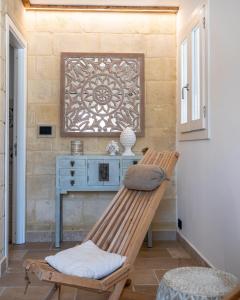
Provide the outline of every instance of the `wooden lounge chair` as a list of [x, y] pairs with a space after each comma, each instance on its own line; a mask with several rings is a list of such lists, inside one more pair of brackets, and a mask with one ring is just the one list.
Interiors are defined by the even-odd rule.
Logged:
[[[58, 298], [60, 299], [61, 286], [70, 286], [79, 289], [83, 289], [98, 293], [109, 293], [109, 300], [115, 300], [119, 299], [128, 278], [131, 269], [144, 240], [146, 234], [165, 191], [168, 184], [169, 180], [164, 180], [158, 188], [150, 192], [128, 190], [123, 186], [116, 195], [103, 215], [87, 236], [85, 240], [91, 240], [102, 249], [111, 252], [118, 253], [127, 257], [127, 259], [123, 266], [108, 276], [100, 280], [96, 280], [66, 275], [57, 271], [42, 260], [26, 260], [24, 264], [26, 272], [26, 279], [29, 283], [28, 271], [34, 273], [40, 280], [54, 284], [53, 288], [45, 299], [49, 300], [58, 289]], [[157, 165], [165, 170], [168, 178], [171, 176], [179, 155], [177, 152], [159, 152], [149, 149], [139, 163], [144, 164]]]

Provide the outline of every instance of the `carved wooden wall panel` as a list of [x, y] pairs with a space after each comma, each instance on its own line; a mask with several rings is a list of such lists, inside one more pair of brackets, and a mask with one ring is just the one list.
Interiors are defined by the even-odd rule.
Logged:
[[137, 135], [144, 135], [144, 54], [108, 54], [74, 53], [62, 53], [61, 58], [61, 136], [118, 136], [125, 127], [130, 126], [133, 128]]

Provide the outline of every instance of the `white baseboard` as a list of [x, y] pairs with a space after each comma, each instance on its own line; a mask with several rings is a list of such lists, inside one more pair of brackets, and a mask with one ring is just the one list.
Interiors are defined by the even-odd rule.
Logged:
[[205, 262], [212, 268], [215, 268], [213, 264], [197, 249], [182, 233], [182, 232], [178, 230], [177, 233], [185, 242], [186, 243], [188, 244], [190, 248], [192, 248], [193, 251]]
[[0, 261], [0, 279], [7, 270], [8, 261], [6, 256], [4, 256]]

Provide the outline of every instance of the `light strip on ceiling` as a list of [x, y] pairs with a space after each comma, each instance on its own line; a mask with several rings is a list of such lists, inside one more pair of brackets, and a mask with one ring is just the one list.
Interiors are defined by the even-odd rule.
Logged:
[[26, 9], [26, 10], [59, 11], [69, 11], [92, 12], [124, 12], [147, 13], [162, 13], [175, 14], [177, 13], [179, 8], [176, 6], [116, 6], [94, 5], [78, 5], [80, 6], [74, 5], [45, 5], [31, 4], [29, 0], [22, 0], [23, 3]]

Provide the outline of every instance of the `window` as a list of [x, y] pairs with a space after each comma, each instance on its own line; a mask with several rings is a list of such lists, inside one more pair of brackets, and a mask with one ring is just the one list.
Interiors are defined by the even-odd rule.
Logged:
[[188, 120], [188, 114], [187, 116], [188, 108], [188, 94], [185, 92], [189, 90], [188, 83], [188, 67], [187, 69], [188, 63], [187, 64], [188, 58], [188, 44], [187, 40], [184, 40], [181, 46], [181, 88], [182, 92], [181, 103], [181, 124], [187, 124]]
[[207, 93], [206, 88], [207, 84], [207, 65], [206, 58], [207, 60], [206, 45], [206, 26], [205, 7], [203, 7], [197, 17], [193, 19], [187, 29], [183, 32], [179, 49], [180, 51], [179, 55], [180, 79], [180, 89], [179, 93], [180, 103], [180, 127], [180, 133], [184, 133], [197, 131], [207, 129]]

